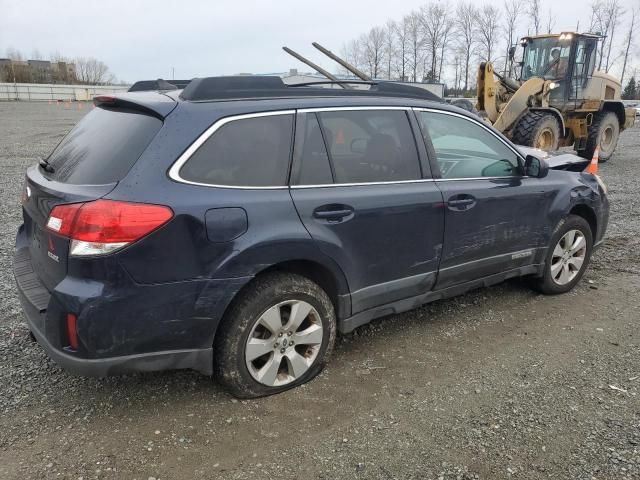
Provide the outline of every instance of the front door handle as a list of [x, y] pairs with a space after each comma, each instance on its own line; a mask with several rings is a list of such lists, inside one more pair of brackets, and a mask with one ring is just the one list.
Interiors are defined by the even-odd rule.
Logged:
[[473, 196], [466, 194], [461, 194], [459, 195], [455, 195], [449, 198], [447, 202], [448, 208], [455, 211], [463, 211], [468, 210], [472, 208], [476, 205], [476, 200]]
[[342, 221], [352, 216], [354, 212], [353, 208], [347, 205], [335, 204], [328, 205], [324, 205], [316, 208], [313, 212], [313, 216], [318, 219], [330, 221], [335, 222]]

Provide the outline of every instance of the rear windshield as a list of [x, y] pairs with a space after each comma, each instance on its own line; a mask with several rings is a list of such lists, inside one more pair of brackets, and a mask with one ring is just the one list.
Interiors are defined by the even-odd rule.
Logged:
[[53, 168], [53, 173], [42, 172], [50, 179], [71, 184], [106, 184], [119, 181], [126, 175], [160, 129], [162, 125], [161, 120], [146, 114], [123, 109], [115, 110], [101, 107], [95, 109], [84, 117], [63, 139], [50, 155], [48, 161]]

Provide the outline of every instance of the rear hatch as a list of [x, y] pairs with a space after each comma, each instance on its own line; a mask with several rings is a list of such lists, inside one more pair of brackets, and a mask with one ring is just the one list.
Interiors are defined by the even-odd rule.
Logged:
[[46, 228], [47, 221], [52, 210], [56, 205], [94, 201], [108, 194], [129, 171], [162, 127], [162, 116], [148, 109], [137, 108], [129, 102], [122, 104], [110, 97], [107, 105], [98, 100], [98, 107], [84, 117], [62, 140], [47, 159], [41, 160], [40, 164], [29, 168], [26, 177], [23, 205], [24, 229], [22, 247], [28, 249], [33, 269], [47, 290], [51, 291], [66, 276], [69, 240]]

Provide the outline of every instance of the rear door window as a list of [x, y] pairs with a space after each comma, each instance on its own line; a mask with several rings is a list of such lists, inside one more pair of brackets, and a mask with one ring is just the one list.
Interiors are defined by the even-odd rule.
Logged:
[[155, 117], [143, 113], [126, 110], [104, 108], [100, 107], [87, 114], [64, 138], [47, 159], [53, 169], [53, 173], [42, 172], [50, 179], [71, 184], [107, 184], [117, 182], [125, 176], [150, 143], [162, 126], [162, 121]]
[[334, 172], [336, 183], [358, 183], [412, 180], [421, 178], [419, 159], [414, 137], [406, 112], [402, 110], [375, 110], [345, 111], [337, 110], [318, 114]]
[[225, 124], [215, 131], [189, 159], [180, 170], [179, 174], [182, 179], [193, 182], [213, 185], [261, 187], [268, 186], [286, 186], [291, 152], [293, 125], [293, 114], [275, 114], [273, 115], [236, 119]]

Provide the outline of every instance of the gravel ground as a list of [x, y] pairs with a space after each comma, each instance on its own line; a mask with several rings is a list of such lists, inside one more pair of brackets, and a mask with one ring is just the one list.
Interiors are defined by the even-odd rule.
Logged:
[[522, 281], [513, 281], [376, 322], [340, 338], [330, 366], [312, 383], [278, 396], [252, 401], [236, 401], [208, 378], [192, 372], [170, 372], [103, 379], [76, 378], [62, 371], [29, 339], [15, 292], [11, 268], [14, 234], [21, 220], [19, 197], [25, 168], [47, 152], [89, 108], [23, 103], [0, 103], [0, 163], [4, 169], [0, 185], [0, 478], [139, 479], [361, 478], [366, 479], [640, 479], [640, 342], [637, 323], [640, 318], [640, 225], [638, 188], [640, 127], [623, 133], [616, 156], [600, 170], [610, 190], [612, 214], [606, 243], [597, 253], [583, 282], [570, 294], [549, 298], [532, 293]]

